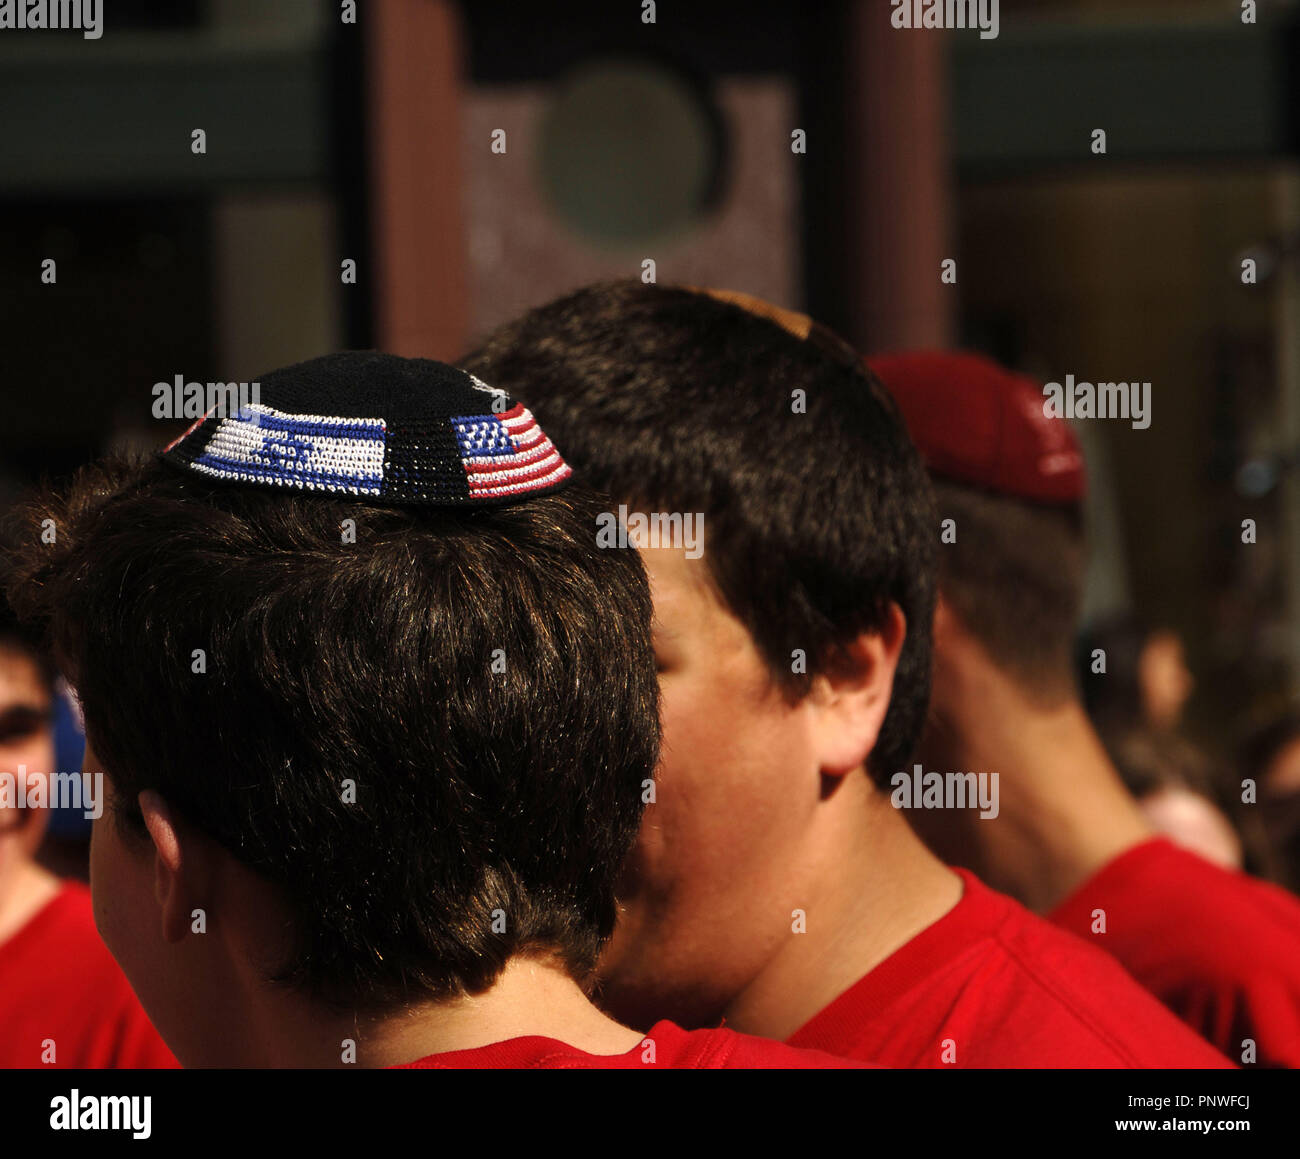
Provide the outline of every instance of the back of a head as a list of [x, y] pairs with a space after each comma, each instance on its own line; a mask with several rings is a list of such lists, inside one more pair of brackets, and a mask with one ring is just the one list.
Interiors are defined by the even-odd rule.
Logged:
[[[537, 309], [493, 332], [462, 366], [527, 399], [585, 477], [626, 503], [705, 516], [705, 562], [720, 594], [757, 643], [774, 681], [797, 699], [848, 640], [879, 627], [891, 601], [901, 609], [908, 625], [888, 714], [868, 764], [878, 782], [902, 768], [920, 731], [928, 695], [934, 557], [932, 500], [925, 475], [892, 401], [848, 347], [786, 324], [781, 313], [764, 315], [713, 293], [620, 281], [589, 287]], [[808, 673], [791, 671], [796, 649], [808, 657]]]
[[942, 535], [939, 556], [939, 589], [946, 604], [988, 656], [1032, 701], [1053, 705], [1076, 695], [1073, 665], [1075, 635], [1082, 602], [1086, 550], [1082, 507], [1085, 485], [1083, 457], [1067, 422], [1046, 415], [1039, 385], [977, 354], [914, 352], [871, 357], [867, 362], [897, 401], [934, 484]]
[[[486, 988], [514, 954], [553, 955], [584, 981], [615, 921], [614, 880], [640, 822], [642, 785], [657, 764], [658, 718], [648, 585], [636, 552], [598, 550], [590, 529], [609, 501], [554, 471], [553, 449], [521, 406], [490, 409], [482, 385], [441, 364], [369, 354], [319, 359], [263, 377], [260, 415], [203, 421], [161, 460], [86, 469], [63, 497], [42, 496], [25, 509], [10, 592], [22, 611], [48, 628], [85, 708], [88, 737], [126, 809], [119, 823], [138, 833], [137, 793], [149, 788], [279, 891], [291, 914], [294, 949], [275, 976], [334, 1006], [377, 1010]], [[42, 543], [40, 522], [53, 518], [57, 543]], [[291, 379], [300, 414], [284, 402]]]

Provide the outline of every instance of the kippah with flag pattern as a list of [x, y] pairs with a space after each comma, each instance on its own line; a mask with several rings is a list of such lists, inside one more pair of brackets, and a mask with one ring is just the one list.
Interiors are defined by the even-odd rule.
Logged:
[[374, 353], [346, 353], [322, 357], [271, 372], [260, 381], [257, 398], [230, 414], [213, 409], [161, 453], [164, 462], [218, 481], [372, 497], [386, 503], [448, 506], [497, 505], [561, 488], [573, 474], [527, 408], [463, 371], [440, 362]]

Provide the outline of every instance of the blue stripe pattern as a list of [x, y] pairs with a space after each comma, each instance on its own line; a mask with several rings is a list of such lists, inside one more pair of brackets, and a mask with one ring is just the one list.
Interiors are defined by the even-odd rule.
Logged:
[[345, 419], [300, 418], [257, 408], [243, 408], [238, 417], [224, 417], [202, 453], [194, 459], [194, 467], [222, 477], [378, 494], [382, 486], [386, 432], [380, 419], [368, 423]]

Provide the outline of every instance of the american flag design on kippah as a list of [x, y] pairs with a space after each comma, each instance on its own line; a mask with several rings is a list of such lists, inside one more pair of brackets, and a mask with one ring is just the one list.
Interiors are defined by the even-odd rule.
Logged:
[[501, 415], [458, 416], [452, 419], [471, 494], [487, 497], [498, 497], [550, 486], [568, 477], [572, 473], [527, 408], [518, 403]]
[[162, 460], [179, 469], [233, 484], [354, 495], [381, 503], [447, 506], [491, 506], [514, 502], [565, 486], [573, 473], [527, 408], [457, 368], [430, 360], [358, 352], [328, 356], [270, 373], [261, 384], [261, 398], [231, 414], [213, 409], [163, 451]]

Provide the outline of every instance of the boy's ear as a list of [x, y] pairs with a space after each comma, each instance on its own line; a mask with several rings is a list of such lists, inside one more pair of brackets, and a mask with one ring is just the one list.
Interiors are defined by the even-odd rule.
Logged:
[[154, 790], [146, 790], [139, 794], [138, 801], [153, 849], [155, 870], [155, 896], [161, 910], [162, 930], [165, 940], [172, 943], [178, 942], [189, 932], [190, 924], [192, 882], [194, 870], [190, 863], [195, 843], [192, 834], [186, 833], [163, 797]]
[[823, 774], [840, 777], [862, 766], [874, 748], [891, 700], [893, 680], [906, 633], [906, 618], [897, 603], [889, 603], [881, 626], [873, 632], [862, 634], [841, 650], [839, 658], [815, 678], [809, 699], [814, 713], [815, 741]]

